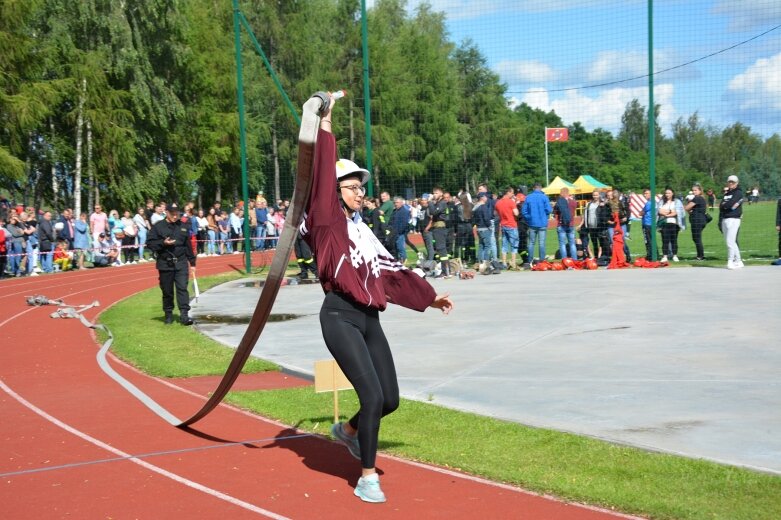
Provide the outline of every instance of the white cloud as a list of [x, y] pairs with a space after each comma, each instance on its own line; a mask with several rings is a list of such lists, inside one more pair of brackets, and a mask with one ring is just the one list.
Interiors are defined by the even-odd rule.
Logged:
[[[647, 81], [648, 67], [648, 56], [646, 52], [640, 51], [630, 51], [609, 50], [599, 52], [594, 62], [589, 65], [586, 72], [587, 82], [592, 83], [618, 81], [633, 78], [641, 78], [636, 81]], [[666, 49], [657, 49], [654, 53], [654, 70], [658, 72], [674, 67], [686, 61], [677, 55], [674, 51]], [[658, 80], [691, 79], [700, 77], [700, 72], [693, 64], [682, 68], [659, 74]]]
[[[562, 70], [555, 69], [549, 64], [536, 60], [507, 60], [499, 62], [493, 68], [503, 81], [510, 86], [509, 91], [515, 94], [522, 94], [528, 90], [571, 88], [614, 83], [616, 87], [628, 89], [647, 85], [647, 55], [640, 51], [629, 51], [609, 50], [599, 52], [593, 61]], [[692, 65], [662, 73], [658, 72], [675, 66], [683, 61], [673, 50], [656, 50], [654, 67], [657, 72], [656, 82], [660, 84], [681, 80], [698, 79], [701, 75], [699, 69]]]
[[[511, 107], [524, 102], [530, 106], [547, 111], [553, 110], [561, 117], [565, 124], [571, 124], [579, 120], [587, 129], [603, 128], [617, 134], [621, 126], [621, 118], [628, 103], [637, 97], [643, 105], [648, 105], [648, 87], [637, 87], [635, 88], [615, 88], [602, 90], [593, 97], [584, 94], [580, 91], [568, 91], [561, 97], [552, 98], [551, 93], [543, 90], [524, 94], [520, 99], [512, 98], [508, 101]], [[674, 88], [672, 84], [662, 84], [654, 86], [654, 103], [661, 105], [658, 124], [666, 132], [677, 116], [676, 111], [672, 103]]]
[[499, 74], [502, 80], [510, 84], [545, 84], [555, 80], [557, 76], [556, 71], [547, 64], [536, 60], [508, 60], [498, 63], [493, 69]]
[[730, 18], [729, 27], [731, 31], [745, 31], [761, 27], [765, 27], [781, 23], [781, 3], [776, 0], [719, 0], [713, 8], [713, 12], [717, 14], [723, 14]]
[[736, 103], [737, 111], [768, 110], [776, 112], [781, 111], [781, 60], [781, 53], [769, 58], [763, 58], [758, 60], [744, 71], [731, 79], [728, 84], [728, 96], [732, 102]]
[[610, 50], [600, 52], [594, 62], [589, 66], [586, 77], [587, 81], [590, 83], [606, 81], [612, 81], [640, 76], [647, 74], [648, 69], [647, 54], [637, 51], [625, 51]]

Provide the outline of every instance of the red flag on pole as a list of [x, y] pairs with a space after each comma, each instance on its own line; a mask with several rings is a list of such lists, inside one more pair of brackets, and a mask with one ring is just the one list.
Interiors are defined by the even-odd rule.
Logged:
[[564, 142], [568, 141], [568, 128], [564, 127], [562, 128], [546, 128], [546, 142]]

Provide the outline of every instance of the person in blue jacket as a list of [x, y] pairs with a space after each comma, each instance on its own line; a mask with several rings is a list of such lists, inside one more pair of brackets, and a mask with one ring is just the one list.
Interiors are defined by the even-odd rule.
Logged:
[[547, 229], [549, 217], [552, 211], [552, 207], [548, 198], [542, 191], [542, 187], [540, 183], [536, 182], [533, 187], [533, 192], [527, 196], [522, 209], [523, 215], [527, 222], [529, 227], [528, 248], [527, 247], [530, 262], [534, 257], [534, 248], [536, 243], [539, 243], [539, 260], [545, 260], [546, 256], [545, 246]]

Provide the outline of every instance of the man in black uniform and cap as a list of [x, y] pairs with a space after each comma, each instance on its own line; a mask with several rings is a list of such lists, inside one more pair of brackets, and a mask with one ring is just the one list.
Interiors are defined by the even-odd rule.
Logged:
[[159, 281], [162, 292], [163, 309], [165, 314], [165, 324], [171, 324], [173, 320], [174, 296], [174, 285], [176, 288], [176, 298], [180, 313], [180, 323], [187, 326], [192, 325], [193, 321], [189, 316], [189, 296], [187, 288], [189, 273], [189, 265], [195, 270], [196, 258], [191, 246], [188, 231], [190, 226], [180, 221], [180, 211], [176, 203], [171, 203], [166, 206], [166, 218], [156, 223], [152, 228], [148, 236], [147, 245], [156, 255], [156, 267], [159, 272]]

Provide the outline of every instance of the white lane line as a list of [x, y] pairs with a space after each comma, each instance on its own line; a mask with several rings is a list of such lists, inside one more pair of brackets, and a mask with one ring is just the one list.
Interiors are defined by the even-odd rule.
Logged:
[[[47, 420], [73, 434], [130, 461], [182, 484], [241, 507], [273, 519], [288, 520], [288, 518], [277, 514], [200, 484], [148, 463], [120, 450], [114, 448], [60, 421], [34, 405], [15, 392], [0, 378], [0, 388], [26, 407]], [[104, 285], [100, 288], [94, 287], [71, 293], [58, 297], [62, 299], [79, 294], [112, 286], [128, 284], [128, 280]], [[36, 309], [38, 307], [31, 307], [0, 322], [0, 328], [17, 318]], [[99, 314], [106, 309], [102, 309]], [[211, 270], [217, 266], [213, 266]]]
[[[109, 284], [105, 284], [98, 287], [93, 287], [79, 291], [74, 292], [53, 298], [54, 299], [65, 299], [80, 294], [91, 291], [99, 291], [107, 287], [110, 287], [118, 285], [125, 285], [129, 283], [143, 281], [136, 278], [117, 282]], [[29, 308], [14, 315], [1, 322], [0, 323], [0, 328], [20, 316], [38, 308], [34, 306], [29, 306]], [[99, 310], [98, 315], [116, 303], [136, 294], [136, 292], [119, 299], [106, 307], [100, 307]], [[212, 273], [212, 267], [206, 275], [223, 273], [223, 270], [216, 270]], [[63, 284], [60, 286], [50, 286], [53, 287], [58, 287], [70, 285], [71, 284]], [[54, 309], [58, 307], [53, 305], [51, 306], [46, 306]], [[155, 278], [153, 276], [149, 276], [150, 280]], [[139, 292], [148, 289], [141, 289]], [[152, 285], [149, 289], [154, 288]], [[15, 293], [19, 294], [23, 293]]]
[[[204, 446], [200, 446], [136, 454], [130, 458], [144, 459], [154, 457], [169, 455], [190, 453], [234, 447], [249, 444], [265, 444], [278, 442], [281, 440], [292, 440], [304, 438], [313, 437], [315, 434], [297, 434], [281, 437], [270, 437], [258, 439], [250, 439]], [[85, 461], [68, 463], [57, 465], [33, 468], [22, 470], [0, 473], [0, 479], [14, 476], [25, 475], [50, 471], [65, 470], [85, 466], [100, 464], [104, 464], [128, 460], [128, 457], [112, 457]]]
[[[0, 295], [0, 299], [4, 298], [8, 298], [20, 295], [31, 295], [39, 290], [51, 292], [52, 289], [66, 287], [81, 284], [85, 281], [98, 280], [102, 279], [113, 280], [123, 279], [127, 282], [131, 282], [138, 281], [138, 275], [147, 276], [146, 270], [146, 266], [140, 265], [133, 265], [119, 272], [114, 269], [110, 271], [103, 271], [96, 274], [92, 268], [88, 272], [64, 273], [58, 274], [53, 278], [46, 275], [43, 279], [37, 278], [26, 283], [9, 285], [9, 289], [15, 290], [24, 287], [29, 287], [23, 290]], [[154, 270], [148, 278], [156, 280], [158, 271]], [[214, 270], [214, 268], [223, 266], [204, 266], [200, 269], [205, 269]], [[224, 268], [214, 272], [224, 272]], [[111, 275], [105, 275], [102, 273], [111, 273]], [[47, 285], [46, 281], [53, 282]]]
[[0, 379], [0, 388], [21, 404], [46, 420], [72, 434], [90, 443], [138, 465], [148, 470], [159, 474], [181, 484], [242, 508], [276, 520], [291, 520], [286, 517], [254, 505], [201, 484], [156, 466], [113, 447], [57, 419], [31, 403], [12, 390]]

